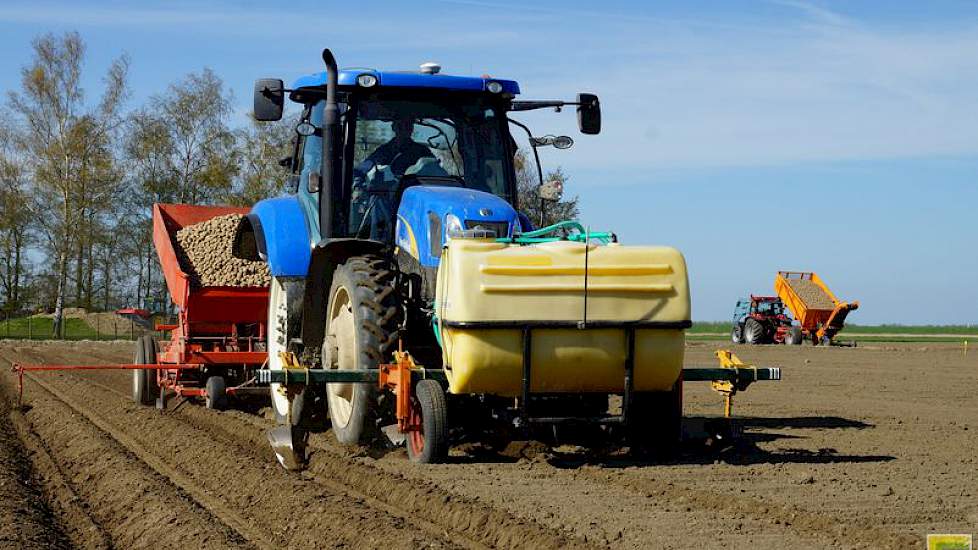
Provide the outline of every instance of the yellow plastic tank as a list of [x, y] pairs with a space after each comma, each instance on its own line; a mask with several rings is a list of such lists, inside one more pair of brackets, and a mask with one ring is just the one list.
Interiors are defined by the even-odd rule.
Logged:
[[498, 243], [488, 239], [452, 239], [443, 251], [438, 272], [436, 311], [439, 319], [444, 363], [451, 393], [486, 393], [512, 397], [521, 394], [524, 327], [531, 326], [531, 391], [535, 393], [586, 392], [622, 392], [627, 343], [625, 324], [633, 325], [635, 333], [634, 360], [634, 390], [639, 391], [662, 391], [670, 389], [681, 373], [684, 350], [684, 329], [690, 325], [690, 300], [685, 260], [679, 251], [669, 247], [604, 245], [559, 241], [524, 246]]

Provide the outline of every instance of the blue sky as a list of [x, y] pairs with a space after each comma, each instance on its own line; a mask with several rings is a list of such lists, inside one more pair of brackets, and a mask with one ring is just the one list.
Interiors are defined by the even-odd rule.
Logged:
[[841, 298], [859, 300], [863, 307], [850, 318], [859, 323], [978, 323], [978, 220], [978, 2], [679, 1], [527, 2], [464, 0], [356, 3], [315, 1], [271, 2], [60, 2], [5, 0], [0, 5], [0, 89], [14, 88], [34, 34], [77, 29], [89, 43], [88, 78], [93, 91], [110, 60], [124, 51], [132, 57], [133, 106], [190, 72], [211, 66], [235, 93], [238, 120], [245, 120], [253, 78], [267, 76], [294, 77], [320, 68], [319, 50], [331, 46], [341, 65], [410, 70], [428, 59], [440, 62], [450, 74], [493, 74], [519, 80], [526, 98], [570, 98], [578, 91], [593, 91], [602, 97], [604, 131], [597, 137], [577, 135], [573, 114], [536, 113], [522, 117], [540, 133], [568, 133], [577, 141], [570, 151], [547, 151], [542, 158], [548, 166], [562, 165], [571, 177], [569, 191], [581, 195], [584, 221], [596, 228], [616, 230], [627, 243], [673, 245], [687, 254], [696, 320], [727, 319], [737, 298], [749, 292], [770, 293], [777, 269], [814, 270], [824, 277]]

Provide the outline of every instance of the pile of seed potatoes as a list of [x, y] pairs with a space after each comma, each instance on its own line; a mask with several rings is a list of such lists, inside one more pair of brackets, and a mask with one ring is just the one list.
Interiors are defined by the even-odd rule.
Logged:
[[235, 213], [212, 218], [203, 222], [187, 226], [179, 230], [176, 235], [176, 250], [181, 267], [189, 275], [193, 287], [227, 286], [234, 287], [261, 287], [270, 285], [270, 274], [266, 263], [261, 261], [252, 261], [234, 257], [231, 252], [235, 235], [244, 216]]
[[809, 309], [824, 310], [829, 310], [834, 309], [835, 305], [831, 298], [816, 284], [808, 279], [788, 278], [787, 282]]

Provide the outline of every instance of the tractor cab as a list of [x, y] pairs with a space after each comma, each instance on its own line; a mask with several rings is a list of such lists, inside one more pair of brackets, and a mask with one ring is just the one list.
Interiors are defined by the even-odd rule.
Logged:
[[[514, 162], [516, 143], [510, 133], [511, 124], [527, 130], [520, 122], [508, 120], [508, 112], [551, 107], [558, 110], [565, 105], [577, 105], [581, 130], [586, 133], [597, 133], [600, 128], [600, 112], [596, 96], [581, 93], [577, 102], [514, 100], [521, 90], [514, 80], [444, 75], [437, 64], [425, 63], [419, 72], [398, 72], [369, 69], [334, 69], [330, 54], [326, 71], [299, 78], [286, 90], [280, 80], [265, 79], [255, 82], [255, 115], [258, 120], [278, 120], [286, 97], [302, 106], [293, 156], [284, 163], [292, 168], [292, 185], [312, 223], [313, 240], [346, 238], [394, 244], [398, 223], [408, 224], [416, 240], [421, 232], [430, 243], [415, 242], [417, 261], [423, 248], [434, 250], [442, 247], [449, 232], [481, 228], [503, 237], [531, 228], [527, 219], [519, 217]], [[415, 187], [414, 196], [433, 188], [453, 188], [455, 197], [471, 208], [461, 211], [398, 212], [404, 198]], [[527, 131], [531, 146], [573, 144], [569, 137], [552, 142], [535, 138]], [[432, 199], [444, 203], [445, 193], [433, 192]]]
[[[396, 214], [403, 194], [412, 187], [451, 187], [491, 195], [511, 205], [516, 205], [513, 152], [505, 115], [508, 101], [518, 90], [515, 82], [492, 80], [499, 88], [495, 94], [484, 89], [484, 79], [353, 70], [339, 71], [338, 103], [339, 129], [336, 146], [340, 149], [338, 177], [328, 188], [324, 185], [322, 157], [325, 103], [324, 74], [300, 78], [289, 96], [303, 106], [297, 128], [297, 141], [291, 161], [295, 190], [307, 209], [318, 212], [323, 189], [327, 189], [326, 201], [332, 203], [330, 235], [324, 235], [318, 222], [313, 228], [322, 237], [366, 239], [386, 243], [393, 241]], [[494, 221], [510, 224], [503, 211]], [[440, 82], [450, 87], [425, 87]]]
[[771, 317], [777, 317], [782, 318], [786, 316], [786, 311], [784, 305], [778, 297], [763, 297], [751, 296], [750, 305], [750, 314], [754, 316]]

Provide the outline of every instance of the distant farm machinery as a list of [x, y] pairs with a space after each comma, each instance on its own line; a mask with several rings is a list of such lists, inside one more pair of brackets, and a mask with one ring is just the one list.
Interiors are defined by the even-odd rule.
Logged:
[[807, 339], [814, 345], [830, 345], [835, 335], [842, 330], [848, 314], [859, 307], [858, 302], [845, 302], [838, 300], [819, 276], [811, 272], [800, 272], [778, 271], [774, 285], [776, 296], [755, 296], [737, 301], [732, 322], [731, 339], [734, 343], [755, 345], [762, 344], [779, 344], [798, 345]]

